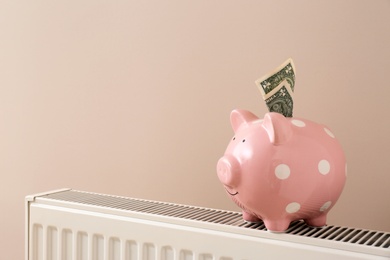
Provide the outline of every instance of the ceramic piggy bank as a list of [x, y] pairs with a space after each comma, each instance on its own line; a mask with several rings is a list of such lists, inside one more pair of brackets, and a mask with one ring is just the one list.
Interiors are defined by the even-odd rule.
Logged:
[[342, 192], [346, 179], [346, 165], [345, 158], [342, 148], [332, 132], [325, 126], [308, 120], [296, 118], [287, 118], [278, 113], [272, 112], [266, 114], [263, 120], [248, 111], [242, 110], [234, 110], [231, 114], [231, 122], [235, 135], [230, 142], [223, 157], [217, 162], [217, 173], [229, 196], [242, 210], [244, 220], [251, 222], [257, 222], [262, 220], [269, 231], [280, 232], [284, 231], [288, 228], [291, 221], [302, 219], [310, 226], [325, 226], [327, 214], [334, 205]]

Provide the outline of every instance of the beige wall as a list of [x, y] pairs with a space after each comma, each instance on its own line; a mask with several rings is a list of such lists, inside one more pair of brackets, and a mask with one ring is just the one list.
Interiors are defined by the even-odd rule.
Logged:
[[198, 1], [38, 1], [10, 1], [0, 3], [0, 169], [1, 178], [0, 201], [1, 205], [0, 240], [2, 259], [22, 259], [24, 238], [24, 197], [29, 194], [65, 187], [90, 191], [233, 210], [238, 210], [227, 197], [216, 176], [215, 166], [232, 134], [228, 115], [233, 108], [246, 108], [262, 117], [267, 110], [253, 81], [289, 58], [293, 57], [297, 70], [294, 115], [327, 124], [335, 133], [346, 151], [349, 173], [345, 191], [328, 218], [330, 224], [390, 231], [390, 126], [389, 122], [390, 100], [390, 4], [388, 0], [366, 1]]

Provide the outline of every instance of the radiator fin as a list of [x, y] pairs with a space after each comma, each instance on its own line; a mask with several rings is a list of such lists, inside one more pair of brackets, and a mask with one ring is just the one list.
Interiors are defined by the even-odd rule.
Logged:
[[35, 260], [42, 259], [43, 255], [43, 243], [44, 239], [43, 234], [43, 229], [42, 225], [38, 224], [34, 224], [33, 229], [33, 252], [34, 250], [33, 259]]
[[153, 260], [157, 259], [156, 254], [156, 249], [154, 244], [152, 243], [145, 243], [143, 246], [142, 259], [145, 260]]
[[77, 258], [75, 259], [82, 260], [89, 260], [87, 259], [88, 255], [88, 236], [86, 232], [79, 232], [81, 231], [77, 232], [77, 247], [76, 245], [77, 251]]
[[62, 249], [61, 255], [62, 257], [60, 258], [66, 260], [70, 260], [74, 257], [72, 255], [73, 247], [73, 235], [71, 230], [69, 229], [64, 229], [62, 232], [62, 246], [59, 248]]
[[128, 260], [134, 260], [138, 259], [138, 247], [136, 241], [126, 241], [125, 246], [125, 259]]
[[181, 250], [180, 253], [180, 258], [178, 259], [183, 260], [192, 260], [194, 259], [193, 252], [189, 250]]
[[57, 260], [58, 258], [58, 252], [57, 248], [58, 242], [58, 231], [56, 227], [49, 226], [47, 232], [47, 260]]
[[103, 260], [104, 252], [104, 238], [102, 235], [98, 234], [94, 234], [92, 237], [92, 244], [91, 248], [92, 252], [92, 259], [99, 260]]
[[[131, 211], [149, 214], [154, 214], [162, 216], [212, 223], [265, 231], [266, 228], [263, 222], [255, 223], [250, 223], [243, 221], [241, 213], [228, 211], [204, 208], [192, 206], [161, 202], [122, 197], [71, 190], [44, 195], [44, 199], [64, 201], [101, 207], [113, 208], [118, 210]], [[321, 228], [307, 226], [303, 221], [294, 221], [290, 226], [286, 232], [288, 234], [321, 239], [338, 241], [372, 247], [390, 248], [390, 233], [384, 232], [365, 230], [353, 228], [333, 226], [328, 226]], [[164, 247], [160, 253], [153, 244], [144, 244], [142, 250], [142, 259], [152, 259], [157, 255], [161, 255], [167, 259], [174, 254]], [[138, 259], [135, 255], [139, 254], [133, 242], [126, 241], [126, 250], [127, 259]], [[193, 259], [193, 252], [184, 249], [179, 252], [179, 258], [184, 260], [189, 259]], [[73, 244], [66, 239], [72, 239], [63, 237], [63, 242], [69, 247]], [[42, 228], [37, 227], [38, 236], [42, 236]], [[199, 256], [208, 259], [208, 254]], [[43, 248], [41, 244], [35, 246]], [[63, 253], [63, 257], [68, 255]], [[39, 255], [41, 251], [38, 250]]]
[[174, 259], [174, 251], [172, 247], [170, 246], [164, 246], [161, 251], [161, 260], [169, 260]]
[[121, 244], [119, 238], [115, 237], [110, 237], [109, 240], [109, 259], [116, 260], [120, 260], [121, 248]]
[[199, 260], [213, 260], [214, 259], [212, 254], [200, 254], [199, 256]]

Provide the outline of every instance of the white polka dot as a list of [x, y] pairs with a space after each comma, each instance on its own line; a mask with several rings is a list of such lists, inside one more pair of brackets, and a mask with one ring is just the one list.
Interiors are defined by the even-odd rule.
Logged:
[[275, 169], [275, 173], [276, 177], [282, 180], [287, 179], [289, 177], [290, 173], [290, 169], [288, 165], [284, 164], [279, 164]]
[[333, 203], [330, 201], [328, 201], [322, 205], [320, 209], [321, 213], [322, 212], [326, 211], [331, 205]]
[[329, 173], [330, 171], [330, 163], [326, 160], [321, 160], [318, 164], [318, 169], [321, 174], [325, 175]]
[[324, 129], [324, 130], [330, 137], [335, 138], [335, 136], [329, 129], [325, 128]]
[[293, 203], [288, 204], [285, 209], [287, 213], [294, 213], [298, 211], [299, 211], [300, 207], [301, 207], [299, 203], [295, 202], [291, 202]]
[[291, 123], [298, 127], [305, 127], [306, 125], [303, 121], [295, 119], [291, 120]]

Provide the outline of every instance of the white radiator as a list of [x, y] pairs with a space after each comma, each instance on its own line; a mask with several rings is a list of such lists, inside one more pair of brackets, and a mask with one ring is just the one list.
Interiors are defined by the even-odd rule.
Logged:
[[149, 260], [160, 259], [164, 260], [175, 259], [185, 260], [194, 259], [207, 260], [256, 259], [390, 259], [390, 232], [376, 231], [334, 226], [319, 228], [310, 227], [299, 221], [292, 223], [286, 233], [269, 233], [262, 223], [255, 224], [242, 221], [241, 213], [183, 205], [99, 194], [65, 189], [26, 197], [26, 260], [132, 260], [136, 259]]

